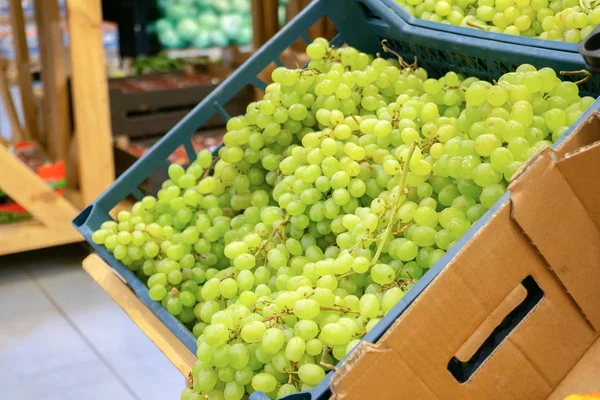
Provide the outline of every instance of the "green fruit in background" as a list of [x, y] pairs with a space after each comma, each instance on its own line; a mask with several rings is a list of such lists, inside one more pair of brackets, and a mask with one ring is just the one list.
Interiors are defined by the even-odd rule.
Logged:
[[204, 9], [212, 7], [213, 1], [214, 0], [195, 0], [196, 5], [201, 9]]
[[211, 37], [208, 31], [201, 28], [197, 31], [197, 32], [195, 37], [194, 37], [192, 41], [192, 45], [197, 48], [206, 48], [210, 46], [211, 38]]
[[241, 28], [239, 33], [237, 39], [235, 40], [236, 44], [243, 45], [247, 45], [251, 43], [252, 39], [252, 31], [251, 27], [247, 26], [245, 26]]
[[228, 45], [229, 41], [227, 37], [222, 32], [218, 31], [214, 31], [210, 32], [211, 41], [211, 45], [213, 46], [220, 47], [224, 47]]
[[172, 24], [167, 20], [163, 18], [158, 20], [153, 24], [153, 28], [156, 33], [159, 34], [163, 31], [170, 29], [172, 29]]
[[187, 16], [188, 12], [188, 8], [180, 4], [174, 3], [169, 5], [168, 5], [165, 12], [166, 17], [174, 21], [177, 21]]
[[168, 7], [172, 2], [171, 0], [157, 0], [157, 5], [160, 10], [164, 13]]
[[199, 14], [197, 18], [198, 26], [204, 29], [218, 29], [220, 23], [219, 18], [213, 11], [206, 11]]
[[194, 8], [195, 10], [196, 2], [195, 0], [194, 0], [177, 0], [176, 2], [181, 5], [188, 8]]
[[192, 46], [198, 48], [203, 48], [216, 46], [223, 47], [231, 43], [245, 45], [250, 43], [252, 35], [252, 23], [250, 17], [250, 0], [157, 0], [158, 7], [163, 10], [164, 16], [148, 26], [149, 32], [156, 34], [160, 43], [167, 48], [174, 48]]
[[213, 0], [212, 5], [219, 13], [225, 13], [230, 11], [231, 7], [231, 2], [228, 0]]
[[281, 4], [278, 8], [278, 17], [279, 25], [282, 26], [285, 24], [286, 16], [286, 10], [285, 6], [281, 6]]
[[183, 41], [191, 41], [195, 37], [197, 33], [199, 28], [197, 23], [196, 23], [195, 19], [189, 17], [180, 20], [177, 24], [176, 29], [177, 33]]
[[179, 36], [175, 30], [171, 29], [166, 29], [159, 33], [158, 37], [160, 43], [164, 46], [168, 48], [177, 48], [181, 46], [182, 42]]
[[231, 7], [232, 11], [237, 13], [240, 14], [249, 14], [250, 12], [250, 1], [246, 0], [232, 0], [231, 3]]
[[221, 30], [229, 39], [233, 39], [237, 37], [243, 22], [242, 16], [235, 14], [225, 14], [221, 16], [220, 26]]

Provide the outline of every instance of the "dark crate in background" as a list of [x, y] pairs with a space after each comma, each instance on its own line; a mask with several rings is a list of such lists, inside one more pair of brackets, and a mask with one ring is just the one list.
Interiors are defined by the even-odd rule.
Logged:
[[[160, 137], [132, 139], [121, 137], [115, 141], [114, 149], [115, 167], [117, 175], [120, 175], [132, 166], [144, 152], [149, 150]], [[225, 132], [225, 126], [213, 129], [204, 129], [192, 135], [192, 143], [196, 153], [204, 149], [213, 150], [222, 142], [222, 138]], [[160, 167], [155, 169], [139, 187], [143, 194], [148, 195], [156, 195], [162, 184], [168, 177], [167, 171], [164, 168]], [[177, 163], [187, 168], [190, 164], [184, 147], [179, 147], [166, 161]]]
[[[219, 78], [206, 78], [206, 81], [199, 84], [187, 84], [180, 87], [165, 87], [158, 90], [138, 90], [133, 87], [141, 82], [189, 79], [187, 74], [182, 72], [111, 79], [109, 83], [109, 92], [113, 135], [118, 136], [123, 135], [132, 138], [162, 135], [167, 132], [209, 94], [215, 89], [220, 82]], [[245, 113], [246, 107], [252, 100], [253, 92], [249, 86], [232, 99], [225, 107], [230, 115], [239, 115]], [[214, 128], [224, 126], [226, 121], [218, 116], [213, 116], [202, 128]]]

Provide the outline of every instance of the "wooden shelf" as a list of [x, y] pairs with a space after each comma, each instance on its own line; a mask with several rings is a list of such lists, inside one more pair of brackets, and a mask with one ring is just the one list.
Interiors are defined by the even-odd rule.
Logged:
[[154, 313], [150, 310], [137, 298], [135, 294], [108, 265], [96, 254], [90, 254], [83, 262], [83, 268], [109, 295], [125, 312], [138, 327], [163, 353], [185, 377], [190, 378], [193, 365], [197, 358], [158, 318]]
[[[76, 126], [75, 135], [71, 132], [69, 112], [68, 87], [65, 54], [59, 23], [60, 17], [57, 0], [34, 0], [40, 43], [40, 56], [43, 73], [43, 95], [40, 119], [43, 120], [44, 132], [38, 132], [38, 118], [32, 89], [23, 12], [20, 0], [10, 0], [11, 12], [10, 20], [14, 39], [15, 55], [25, 126], [21, 128], [17, 117], [10, 118], [14, 130], [22, 133], [13, 138], [13, 142], [32, 139], [42, 145], [54, 161], [65, 161], [70, 172], [78, 169], [78, 177], [69, 180], [79, 182], [79, 191], [67, 189], [64, 197], [58, 196], [48, 184], [38, 177], [36, 173], [12, 154], [6, 144], [0, 143], [0, 189], [32, 215], [33, 220], [0, 226], [0, 255], [8, 254], [81, 241], [82, 237], [70, 224], [81, 208], [90, 203], [106, 190], [114, 180], [114, 167], [106, 70], [103, 47], [101, 2], [97, 0], [67, 0], [70, 47], [74, 121]], [[5, 87], [3, 74], [0, 80], [0, 91], [5, 103], [10, 103]], [[77, 160], [69, 160], [69, 147], [77, 148]]]
[[80, 241], [82, 237], [71, 225], [71, 220], [77, 215], [78, 210], [64, 198], [59, 196], [39, 177], [34, 173], [22, 162], [11, 154], [4, 145], [0, 143], [0, 166], [2, 173], [0, 180], [0, 188], [12, 199], [31, 213], [35, 221], [28, 221], [11, 224], [0, 225], [0, 255], [8, 254]]
[[37, 221], [24, 221], [13, 223], [0, 225], [0, 256], [37, 249], [79, 242], [83, 240], [82, 236], [72, 226], [58, 226], [48, 227]]

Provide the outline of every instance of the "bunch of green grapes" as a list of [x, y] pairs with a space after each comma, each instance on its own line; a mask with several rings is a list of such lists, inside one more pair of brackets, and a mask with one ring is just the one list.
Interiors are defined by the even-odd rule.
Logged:
[[193, 384], [182, 393], [182, 400], [215, 399], [238, 400], [257, 390], [274, 399], [313, 388], [338, 361], [342, 360], [400, 299], [438, 261], [505, 192], [512, 175], [540, 148], [557, 140], [594, 100], [579, 96], [576, 84], [561, 81], [552, 69], [523, 65], [492, 83], [450, 72], [439, 78], [430, 78], [425, 70], [400, 60], [375, 58], [350, 47], [332, 49], [324, 39], [318, 39], [306, 48], [311, 61], [306, 69], [277, 68], [262, 100], [249, 104], [245, 115], [230, 119], [218, 158], [203, 150], [187, 168], [171, 164], [168, 179], [155, 197], [148, 196], [135, 204], [130, 212], [120, 212], [116, 221], [106, 221], [92, 238], [112, 252], [114, 257], [147, 281], [150, 298], [159, 302], [197, 336], [197, 362], [193, 369]]
[[411, 15], [427, 20], [459, 26], [481, 29], [486, 31], [576, 43], [581, 42], [600, 22], [600, 9], [594, 1], [586, 5], [575, 0], [424, 0], [396, 0], [397, 3]]
[[592, 31], [600, 22], [600, 8], [581, 8], [579, 5], [574, 7], [567, 8], [552, 16], [549, 15], [542, 20], [542, 29], [545, 31], [540, 34], [540, 38], [563, 41], [571, 43], [579, 43], [592, 32]]

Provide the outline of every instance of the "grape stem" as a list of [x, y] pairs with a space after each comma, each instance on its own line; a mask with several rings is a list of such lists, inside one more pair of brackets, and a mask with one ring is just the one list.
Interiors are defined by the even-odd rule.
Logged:
[[292, 384], [296, 385], [296, 383], [300, 381], [299, 379], [294, 376], [294, 375], [298, 373], [295, 370], [295, 368], [297, 364], [296, 362], [290, 362], [290, 369], [288, 372], [289, 377], [288, 380], [288, 384]]
[[384, 232], [383, 238], [379, 244], [377, 251], [372, 261], [372, 265], [376, 264], [380, 256], [384, 246], [392, 230], [394, 221], [397, 211], [399, 207], [400, 199], [405, 188], [411, 160], [416, 148], [416, 142], [412, 142], [407, 158], [407, 159], [404, 165], [405, 166], [402, 174], [401, 180], [398, 186], [398, 194], [394, 201], [389, 222], [387, 227]]
[[320, 307], [320, 310], [323, 311], [335, 311], [339, 312], [348, 313], [360, 314], [358, 311], [354, 311], [348, 308], [342, 307], [338, 308], [334, 307]]
[[337, 367], [331, 364], [325, 362], [325, 358], [329, 353], [332, 350], [328, 347], [324, 347], [322, 353], [320, 364], [321, 365], [331, 370], [337, 371]]
[[346, 279], [351, 276], [356, 274], [356, 272], [354, 271], [350, 271], [346, 273], [339, 276], [338, 275], [338, 279], [343, 280], [341, 279]]
[[200, 179], [201, 180], [202, 180], [207, 177], [214, 167], [220, 158], [219, 157], [215, 157], [212, 161], [210, 166], [204, 170], [204, 171]]
[[287, 311], [285, 312], [274, 314], [262, 320], [263, 323], [266, 322], [270, 321], [274, 319], [277, 319], [284, 316], [292, 315], [294, 313], [291, 311]]
[[591, 11], [596, 8], [597, 4], [597, 1], [589, 1], [579, 0], [579, 5], [584, 12], [588, 12]]
[[589, 71], [582, 69], [583, 70], [573, 71], [560, 71], [560, 75], [565, 76], [584, 75], [584, 78], [581, 79], [575, 82], [576, 85], [578, 85], [586, 82], [591, 79], [592, 75]]
[[387, 39], [385, 39], [381, 41], [382, 50], [383, 49], [385, 53], [390, 53], [396, 56], [401, 67], [405, 69], [412, 69], [417, 67], [417, 58], [415, 55], [414, 58], [413, 64], [408, 64], [403, 58], [403, 57], [386, 45], [388, 43]]
[[257, 250], [255, 254], [254, 253], [254, 257], [257, 257], [261, 251], [263, 251], [268, 245], [276, 234], [279, 232], [280, 228], [288, 224], [290, 219], [290, 215], [287, 215], [285, 219], [278, 223], [277, 225], [270, 234], [269, 236]]
[[[397, 230], [392, 232], [393, 235], [397, 235], [403, 232], [409, 227], [414, 224], [414, 221], [411, 221], [403, 226], [398, 226], [398, 228]], [[400, 225], [402, 223], [398, 224]]]
[[489, 28], [485, 26], [475, 23], [471, 21], [467, 20], [466, 23], [468, 25], [472, 27], [487, 31]]
[[254, 306], [253, 311], [254, 312], [256, 312], [258, 310], [262, 311], [262, 309], [259, 309], [258, 306], [260, 304], [272, 304], [272, 302], [271, 301], [261, 300], [262, 301], [257, 301]]

